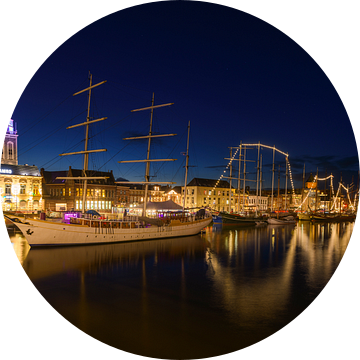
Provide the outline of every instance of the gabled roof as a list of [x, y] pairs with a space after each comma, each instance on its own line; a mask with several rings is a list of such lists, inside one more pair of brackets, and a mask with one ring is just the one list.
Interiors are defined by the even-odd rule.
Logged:
[[25, 165], [19, 165], [1, 164], [0, 176], [1, 175], [21, 175], [26, 176], [24, 175], [31, 176], [41, 176], [38, 167], [34, 165], [33, 166]]
[[65, 180], [56, 180], [56, 177], [64, 177], [68, 176], [68, 171], [42, 171], [43, 181], [47, 184], [60, 184], [65, 182]]
[[306, 182], [313, 182], [314, 180], [314, 175], [313, 177], [312, 172]]
[[[187, 186], [209, 187], [214, 187], [216, 184], [218, 180], [207, 179], [199, 178], [195, 178], [190, 181], [190, 182]], [[230, 188], [230, 184], [226, 181], [222, 180], [220, 180], [217, 186], [217, 188]]]

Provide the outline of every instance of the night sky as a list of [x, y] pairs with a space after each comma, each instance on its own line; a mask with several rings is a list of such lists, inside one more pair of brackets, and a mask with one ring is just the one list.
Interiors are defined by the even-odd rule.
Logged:
[[[358, 155], [354, 136], [348, 116], [341, 100], [328, 77], [311, 57], [289, 37], [271, 25], [244, 12], [219, 5], [197, 2], [160, 2], [133, 7], [109, 15], [91, 24], [73, 36], [49, 56], [33, 77], [23, 93], [12, 115], [17, 124], [19, 136], [19, 163], [33, 165], [51, 170], [82, 168], [82, 156], [58, 157], [59, 153], [83, 150], [84, 127], [66, 130], [67, 126], [86, 121], [87, 93], [73, 97], [73, 93], [87, 87], [89, 70], [93, 75], [93, 84], [107, 79], [105, 84], [93, 90], [91, 117], [95, 119], [107, 116], [107, 120], [91, 126], [90, 149], [107, 148], [107, 152], [90, 156], [89, 169], [113, 170], [116, 178], [120, 177], [133, 181], [143, 181], [145, 164], [117, 164], [121, 160], [146, 159], [146, 141], [123, 141], [124, 137], [148, 134], [150, 111], [131, 113], [132, 109], [150, 106], [153, 92], [156, 104], [175, 103], [171, 106], [154, 111], [154, 133], [175, 133], [179, 136], [153, 141], [152, 158], [176, 158], [178, 162], [152, 165], [152, 181], [174, 181], [183, 186], [187, 124], [191, 122], [189, 182], [193, 177], [218, 179], [228, 163], [229, 147], [245, 143], [258, 143], [273, 146], [288, 154], [296, 186], [301, 187], [304, 163], [307, 177], [318, 170], [320, 176], [333, 173], [336, 185], [342, 175], [345, 185], [358, 181]], [[263, 149], [263, 167], [264, 187], [271, 187], [272, 152]], [[280, 165], [282, 187], [285, 181], [285, 156], [276, 155], [276, 179]], [[255, 179], [255, 162], [247, 162], [247, 177]], [[257, 149], [247, 152], [247, 160], [257, 160]]]

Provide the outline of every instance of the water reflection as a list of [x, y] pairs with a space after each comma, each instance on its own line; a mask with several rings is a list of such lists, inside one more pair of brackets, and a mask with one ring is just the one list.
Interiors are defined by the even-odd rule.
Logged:
[[224, 229], [209, 226], [205, 234], [186, 238], [119, 244], [37, 249], [26, 250], [23, 238], [11, 237], [16, 252], [28, 276], [47, 301], [61, 314], [76, 326], [97, 339], [117, 348], [137, 354], [158, 358], [199, 358], [215, 356], [238, 350], [263, 339], [280, 329], [296, 317], [313, 301], [329, 280], [339, 263], [347, 247], [353, 228], [352, 223], [328, 224], [299, 223], [295, 225]]

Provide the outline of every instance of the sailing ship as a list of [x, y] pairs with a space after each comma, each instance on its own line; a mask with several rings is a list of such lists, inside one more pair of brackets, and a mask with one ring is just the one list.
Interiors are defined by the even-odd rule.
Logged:
[[353, 213], [345, 214], [347, 213], [315, 213], [310, 215], [312, 221], [314, 221], [318, 222], [319, 221], [324, 222], [333, 221], [331, 222], [348, 221], [354, 221], [356, 217], [357, 216]]
[[[262, 171], [261, 173], [262, 157], [260, 157], [260, 142], [258, 146], [257, 173], [256, 188], [256, 197], [255, 214], [244, 214], [245, 201], [246, 175], [246, 160], [246, 151], [247, 147], [241, 143], [238, 147], [230, 147], [230, 158], [226, 158], [225, 160], [230, 160], [228, 167], [230, 171], [229, 177], [222, 175], [222, 178], [229, 179], [229, 207], [228, 211], [213, 212], [213, 222], [217, 224], [243, 226], [254, 226], [263, 221], [267, 218], [258, 214], [259, 201], [258, 200], [258, 195], [261, 197]], [[235, 179], [232, 175], [232, 170], [233, 166], [232, 163], [236, 155], [239, 151], [239, 163], [237, 183], [238, 183], [237, 191], [238, 197], [237, 201], [238, 205], [237, 211], [232, 211], [231, 207], [232, 201], [232, 180]], [[240, 176], [241, 160], [244, 164], [243, 175], [243, 179]], [[240, 212], [240, 202], [242, 196], [242, 204], [243, 207], [242, 212]], [[241, 179], [243, 182], [243, 191], [241, 196]], [[236, 149], [235, 155], [232, 153], [233, 149]], [[249, 179], [246, 181], [254, 181]], [[260, 189], [258, 188], [260, 183]], [[242, 150], [244, 151], [242, 155]]]
[[87, 176], [88, 162], [90, 153], [105, 151], [107, 149], [93, 150], [88, 150], [89, 130], [90, 124], [107, 119], [105, 118], [90, 120], [90, 102], [92, 89], [106, 82], [105, 80], [93, 86], [91, 73], [90, 76], [90, 87], [73, 94], [76, 95], [88, 91], [88, 98], [87, 121], [83, 123], [67, 127], [69, 128], [85, 126], [85, 147], [84, 151], [62, 154], [60, 156], [79, 154], [84, 154], [84, 164], [83, 177], [69, 177], [65, 179], [82, 180], [84, 185], [82, 208], [83, 216], [79, 218], [70, 218], [69, 223], [57, 222], [45, 220], [27, 219], [11, 215], [3, 215], [18, 227], [28, 242], [30, 246], [69, 245], [94, 244], [147, 240], [188, 236], [200, 233], [202, 229], [211, 223], [212, 219], [211, 215], [202, 208], [195, 215], [191, 215], [183, 213], [168, 219], [153, 221], [146, 217], [146, 202], [150, 180], [150, 163], [156, 161], [175, 161], [175, 159], [150, 159], [150, 151], [151, 139], [157, 137], [172, 136], [177, 134], [153, 135], [152, 130], [153, 112], [155, 108], [172, 105], [173, 104], [154, 105], [154, 93], [152, 99], [152, 106], [140, 109], [132, 110], [132, 112], [146, 110], [151, 110], [149, 135], [133, 138], [127, 138], [123, 140], [148, 139], [147, 156], [146, 160], [119, 161], [119, 163], [132, 162], [146, 162], [145, 181], [140, 183], [145, 185], [145, 191], [143, 217], [134, 217], [130, 216], [122, 220], [107, 220], [95, 218], [90, 214], [85, 214], [87, 181], [96, 178]]
[[257, 217], [243, 216], [237, 213], [232, 213], [220, 212], [218, 216], [222, 217], [221, 218], [222, 223], [228, 225], [256, 225], [256, 222], [260, 221], [264, 218], [260, 217]]

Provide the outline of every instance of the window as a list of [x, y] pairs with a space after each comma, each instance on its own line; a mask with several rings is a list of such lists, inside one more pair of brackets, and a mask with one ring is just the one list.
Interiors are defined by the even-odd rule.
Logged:
[[11, 185], [9, 184], [5, 184], [5, 195], [11, 195]]
[[14, 144], [12, 142], [8, 142], [7, 144], [8, 150], [8, 158], [9, 160], [13, 160], [13, 152]]
[[20, 193], [21, 195], [25, 195], [26, 193], [26, 185], [20, 185]]
[[80, 195], [79, 188], [76, 188], [76, 196], [79, 196]]
[[39, 191], [38, 185], [34, 185], [33, 190], [33, 194], [35, 195], [39, 195], [40, 194]]
[[95, 196], [94, 195], [94, 189], [91, 189], [91, 197]]
[[102, 196], [104, 199], [105, 195], [105, 190], [103, 188], [102, 192]]
[[69, 187], [68, 192], [69, 198], [71, 195], [71, 187], [70, 189]]

